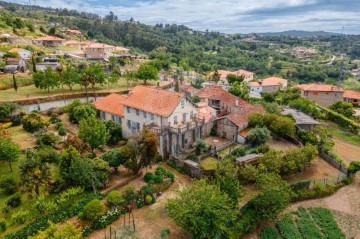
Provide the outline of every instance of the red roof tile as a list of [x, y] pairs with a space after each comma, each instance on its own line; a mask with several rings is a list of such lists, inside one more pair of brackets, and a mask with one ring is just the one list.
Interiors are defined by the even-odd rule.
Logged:
[[180, 85], [180, 89], [190, 92], [195, 92], [199, 90], [199, 89], [196, 88], [190, 85], [182, 84], [184, 85]]
[[287, 82], [288, 81], [282, 78], [276, 77], [271, 77], [269, 78], [263, 79], [261, 82], [261, 86], [272, 86], [281, 85]]
[[209, 85], [204, 88], [200, 89], [196, 94], [200, 98], [206, 98], [219, 99], [222, 94], [227, 93], [227, 91], [226, 91], [219, 86], [217, 86]]
[[332, 92], [341, 92], [345, 91], [341, 88], [333, 85], [319, 84], [303, 84], [298, 86], [299, 88], [305, 91], [315, 91]]
[[343, 96], [343, 98], [347, 98], [360, 100], [360, 92], [353, 91], [349, 90], [345, 90]]
[[178, 105], [182, 98], [184, 98], [184, 94], [176, 92], [167, 91], [160, 88], [149, 87], [147, 86], [138, 85], [132, 90], [127, 98], [124, 103], [124, 105], [148, 112], [158, 115], [166, 117], [170, 116]]
[[241, 127], [244, 125], [249, 123], [249, 118], [250, 114], [256, 112], [261, 113], [265, 113], [265, 111], [261, 105], [251, 105], [249, 103], [247, 107], [242, 109], [239, 111], [230, 113], [230, 114], [226, 116], [228, 120], [229, 120], [236, 125], [240, 127]]
[[124, 116], [124, 107], [123, 103], [126, 99], [127, 97], [123, 95], [115, 94], [117, 93], [113, 93], [93, 103], [95, 107], [99, 110], [115, 115], [122, 117]]

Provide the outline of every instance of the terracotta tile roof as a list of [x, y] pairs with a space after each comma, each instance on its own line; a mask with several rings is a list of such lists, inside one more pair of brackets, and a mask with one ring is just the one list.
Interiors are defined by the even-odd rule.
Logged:
[[86, 47], [89, 48], [115, 48], [114, 46], [101, 43], [93, 43], [88, 46]]
[[114, 50], [115, 51], [127, 52], [130, 50], [128, 48], [116, 46]]
[[246, 128], [243, 130], [239, 132], [239, 135], [245, 138], [246, 138], [251, 130], [251, 128], [247, 127], [249, 128]]
[[360, 100], [360, 92], [353, 91], [349, 90], [345, 90], [343, 96], [343, 98], [347, 98]]
[[41, 37], [35, 40], [42, 41], [65, 41], [65, 39], [60, 38], [52, 36], [43, 36], [45, 37]]
[[305, 91], [315, 91], [332, 92], [341, 92], [345, 91], [341, 88], [333, 85], [319, 84], [302, 84], [298, 86], [301, 89]]
[[200, 89], [196, 94], [200, 98], [206, 98], [219, 99], [222, 94], [227, 93], [226, 91], [219, 86], [209, 85], [204, 88]]
[[18, 62], [22, 59], [18, 58], [8, 58], [7, 57], [6, 62]]
[[132, 90], [127, 98], [124, 102], [124, 105], [148, 112], [158, 115], [166, 117], [170, 116], [173, 112], [180, 102], [183, 97], [184, 99], [184, 94], [176, 92], [167, 91], [160, 88], [149, 87], [147, 86], [138, 85]]
[[199, 90], [199, 89], [196, 88], [190, 85], [182, 84], [184, 85], [180, 85], [180, 89], [181, 89], [185, 91], [191, 92], [195, 92]]
[[260, 87], [261, 85], [260, 86], [259, 82], [249, 82], [249, 85], [255, 87]]
[[66, 33], [71, 33], [75, 34], [82, 35], [82, 32], [78, 30], [69, 29], [64, 32]]
[[93, 103], [95, 107], [99, 110], [115, 115], [122, 117], [124, 116], [124, 107], [123, 103], [126, 99], [127, 97], [123, 95], [115, 94], [117, 93], [113, 93]]
[[272, 86], [281, 85], [287, 82], [288, 81], [282, 78], [276, 77], [272, 77], [264, 79], [260, 82], [261, 86]]
[[241, 70], [238, 70], [234, 72], [233, 73], [238, 76], [243, 76], [248, 77], [255, 74], [255, 73], [240, 69]]
[[265, 111], [261, 105], [251, 105], [249, 103], [247, 107], [242, 109], [239, 111], [230, 113], [230, 114], [226, 116], [229, 121], [230, 121], [239, 127], [241, 127], [244, 125], [249, 123], [249, 118], [250, 114], [256, 112], [261, 113], [265, 113]]
[[216, 119], [216, 110], [213, 108], [204, 104], [197, 104], [199, 107], [197, 112], [198, 112], [197, 118], [198, 117], [200, 119], [204, 119], [206, 123], [213, 119]]

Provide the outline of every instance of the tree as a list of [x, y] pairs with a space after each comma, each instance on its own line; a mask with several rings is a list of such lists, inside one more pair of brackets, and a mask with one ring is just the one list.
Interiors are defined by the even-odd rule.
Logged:
[[31, 59], [32, 65], [33, 73], [37, 73], [36, 64], [34, 57], [34, 55], [32, 55]]
[[127, 153], [128, 152], [132, 151], [132, 155], [129, 160], [125, 163], [125, 167], [131, 170], [134, 174], [138, 174], [140, 170], [144, 167], [151, 167], [154, 162], [156, 161], [157, 157], [157, 151], [159, 143], [157, 137], [155, 133], [144, 127], [141, 133], [135, 133], [129, 138], [127, 146], [131, 149], [127, 149]]
[[221, 191], [218, 186], [208, 184], [205, 180], [195, 181], [192, 186], [181, 191], [179, 197], [175, 199], [170, 199], [168, 202], [167, 209], [169, 216], [173, 218], [177, 224], [186, 230], [192, 233], [194, 238], [213, 238], [220, 233], [225, 237], [228, 235], [230, 230], [229, 225], [230, 222], [236, 219], [236, 210], [233, 209], [233, 203], [226, 193]]
[[76, 69], [73, 66], [69, 65], [68, 65], [62, 73], [62, 80], [63, 84], [64, 84], [72, 91], [73, 86], [80, 83], [80, 76]]
[[15, 91], [17, 92], [18, 87], [17, 82], [15, 75], [14, 73], [13, 75], [13, 86]]
[[9, 165], [11, 172], [13, 171], [12, 168], [11, 162], [15, 162], [19, 157], [20, 155], [20, 146], [14, 143], [9, 139], [1, 137], [0, 138], [0, 161], [6, 161], [10, 164]]
[[236, 81], [239, 84], [243, 82], [244, 80], [244, 76], [238, 76], [234, 74], [228, 74], [226, 78], [227, 78], [228, 83], [231, 85], [235, 83]]
[[144, 81], [144, 85], [148, 84], [147, 83], [147, 80], [157, 80], [158, 78], [158, 70], [153, 66], [149, 64], [141, 64], [139, 68], [136, 73], [136, 78]]
[[89, 118], [81, 120], [79, 126], [79, 130], [78, 135], [80, 139], [89, 144], [91, 148], [93, 153], [95, 149], [101, 147], [99, 146], [104, 146], [109, 138], [109, 134], [104, 123], [99, 119], [97, 119], [94, 117], [89, 117]]
[[134, 82], [132, 81], [136, 80], [136, 72], [130, 70], [126, 70], [124, 74], [125, 75], [123, 75], [127, 82], [127, 88], [129, 88], [130, 84], [130, 82]]
[[272, 138], [269, 130], [265, 127], [259, 128], [261, 127], [255, 127], [253, 130], [252, 128], [248, 135], [247, 140], [252, 146], [258, 146], [265, 143], [270, 140]]
[[175, 92], [180, 92], [179, 83], [177, 79], [176, 78], [174, 89]]
[[26, 152], [26, 158], [20, 162], [19, 168], [20, 176], [20, 180], [24, 190], [31, 194], [34, 193], [37, 198], [40, 196], [40, 188], [43, 186], [48, 187], [53, 179], [50, 167], [48, 163], [43, 161], [39, 156], [36, 150], [32, 149]]
[[122, 138], [122, 129], [121, 125], [117, 123], [112, 120], [109, 120], [105, 122], [106, 127], [108, 132], [109, 132], [110, 137], [108, 141], [108, 143], [112, 145], [116, 145]]
[[64, 225], [60, 229], [58, 225], [54, 224], [51, 223], [48, 229], [41, 231], [36, 235], [31, 237], [28, 238], [30, 239], [46, 239], [50, 238], [55, 239], [80, 239], [84, 236], [82, 236], [82, 232], [80, 228], [76, 228], [74, 224], [72, 224], [68, 222]]
[[228, 195], [231, 200], [233, 201], [234, 205], [237, 205], [238, 201], [238, 200], [241, 196], [242, 191], [241, 188], [238, 178], [238, 167], [234, 163], [229, 160], [225, 160], [217, 162], [217, 167], [215, 173], [215, 184], [219, 186], [220, 190]]
[[73, 161], [78, 160], [82, 160], [82, 158], [79, 152], [71, 145], [68, 148], [63, 151], [60, 155], [60, 160], [59, 169], [61, 177], [66, 181], [71, 182], [72, 178], [72, 176], [70, 173], [70, 168]]
[[20, 108], [19, 104], [12, 102], [4, 102], [0, 103], [0, 121], [4, 120], [5, 122], [7, 118], [11, 118], [17, 110], [21, 109]]
[[348, 118], [351, 118], [355, 113], [355, 111], [351, 103], [346, 102], [342, 101], [338, 101], [333, 104], [329, 106], [329, 110], [330, 109]]
[[47, 67], [45, 71], [46, 72], [39, 72], [33, 73], [33, 78], [35, 85], [36, 88], [45, 89], [47, 89], [48, 92], [50, 92], [50, 88], [58, 87], [59, 85], [59, 79], [55, 73], [54, 73], [50, 67]]
[[220, 75], [217, 69], [216, 68], [211, 78], [211, 80], [215, 82], [217, 84], [220, 80]]
[[97, 111], [94, 105], [86, 103], [87, 104], [82, 104], [73, 108], [73, 111], [71, 112], [75, 123], [79, 123], [81, 120], [86, 119], [93, 117], [97, 117], [96, 116]]
[[282, 180], [280, 176], [276, 174], [260, 174], [257, 180], [257, 184], [261, 191], [257, 196], [248, 202], [249, 208], [253, 210], [259, 221], [264, 220], [275, 220], [280, 212], [289, 204], [291, 197], [291, 190], [290, 186], [286, 181]]

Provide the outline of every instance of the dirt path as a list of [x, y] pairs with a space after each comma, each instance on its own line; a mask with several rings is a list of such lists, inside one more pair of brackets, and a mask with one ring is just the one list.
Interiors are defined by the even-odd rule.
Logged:
[[[191, 182], [191, 179], [185, 175], [181, 174], [167, 165], [162, 165], [165, 167], [176, 175], [176, 180], [157, 200], [154, 204], [137, 209], [133, 212], [136, 229], [136, 233], [129, 238], [160, 238], [160, 231], [164, 228], [170, 228], [170, 238], [182, 239], [183, 238], [190, 238], [190, 236], [181, 228], [176, 225], [173, 220], [166, 215], [166, 204], [168, 200], [177, 196], [178, 190], [182, 190], [188, 186]], [[105, 235], [109, 236], [109, 228], [94, 232], [87, 238], [92, 239], [100, 239], [105, 238]], [[124, 214], [120, 218], [111, 225], [112, 229], [120, 230], [123, 228], [124, 220]], [[141, 176], [128, 184], [128, 185], [138, 189], [145, 184]], [[128, 214], [126, 218], [126, 224], [129, 225], [129, 221]], [[153, 167], [153, 169], [148, 171], [154, 171], [156, 167]], [[130, 222], [132, 228], [132, 218]]]
[[360, 147], [356, 145], [341, 139], [334, 137], [333, 139], [335, 143], [334, 148], [335, 153], [343, 160], [344, 160], [346, 164], [348, 164], [352, 161], [356, 161], [354, 160], [360, 161]]

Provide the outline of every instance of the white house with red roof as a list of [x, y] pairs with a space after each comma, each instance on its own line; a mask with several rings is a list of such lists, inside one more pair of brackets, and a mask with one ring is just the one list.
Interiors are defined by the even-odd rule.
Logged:
[[277, 77], [271, 77], [269, 78], [268, 78], [252, 82], [249, 82], [250, 90], [251, 92], [264, 93], [270, 93], [277, 92], [287, 87], [288, 81], [285, 79]]
[[[248, 82], [253, 80], [254, 78], [255, 73], [240, 69], [235, 71], [218, 70], [218, 74], [220, 75], [220, 81], [224, 84], [228, 84], [227, 76], [231, 74], [238, 76], [243, 76], [244, 78], [244, 82]], [[215, 72], [216, 71], [213, 71], [208, 75], [212, 76]]]

